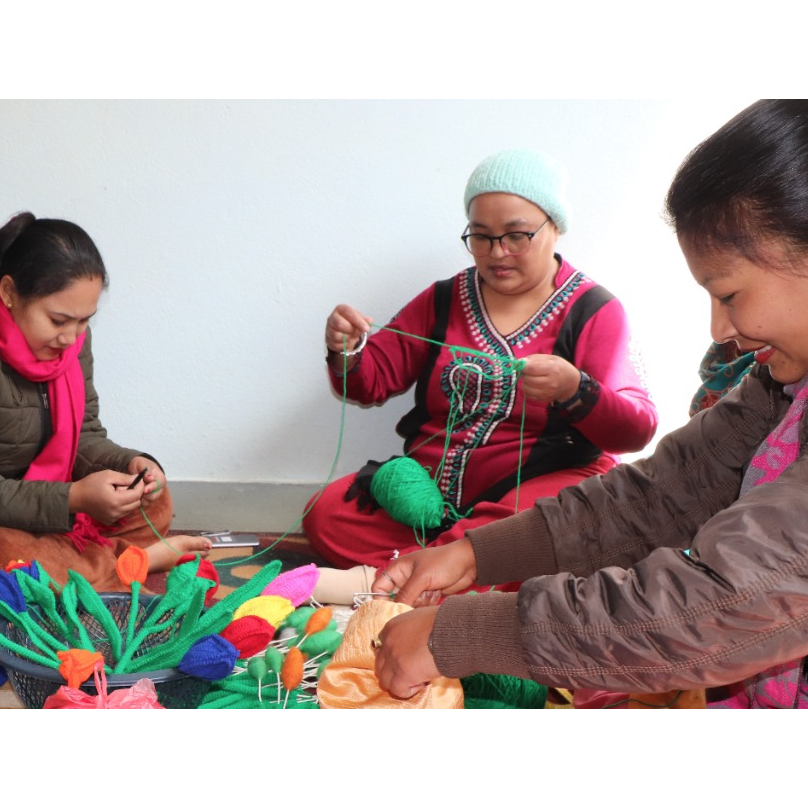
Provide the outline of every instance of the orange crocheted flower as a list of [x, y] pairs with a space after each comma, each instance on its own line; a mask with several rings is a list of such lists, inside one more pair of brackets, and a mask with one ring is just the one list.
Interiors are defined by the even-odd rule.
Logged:
[[82, 649], [71, 649], [67, 651], [58, 651], [57, 655], [60, 660], [59, 673], [66, 679], [68, 687], [77, 689], [92, 675], [96, 664], [105, 664], [101, 652]]
[[122, 582], [127, 585], [131, 585], [135, 581], [141, 584], [145, 582], [149, 568], [149, 560], [147, 552], [143, 549], [134, 545], [130, 545], [119, 557], [116, 563], [116, 570], [119, 577]]

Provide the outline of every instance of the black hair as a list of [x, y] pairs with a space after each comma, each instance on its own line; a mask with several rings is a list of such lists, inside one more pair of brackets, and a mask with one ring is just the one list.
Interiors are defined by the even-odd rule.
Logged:
[[678, 236], [698, 248], [736, 251], [750, 259], [760, 259], [763, 247], [774, 240], [781, 241], [789, 256], [804, 256], [808, 249], [808, 100], [775, 100], [758, 100], [739, 113], [693, 150], [678, 169], [666, 197], [665, 217]]
[[0, 277], [8, 275], [14, 282], [16, 292], [24, 299], [36, 299], [60, 292], [79, 279], [101, 278], [103, 289], [108, 287], [108, 276], [101, 256], [95, 244], [86, 232], [76, 224], [58, 219], [37, 219], [30, 211], [13, 216], [0, 230]]

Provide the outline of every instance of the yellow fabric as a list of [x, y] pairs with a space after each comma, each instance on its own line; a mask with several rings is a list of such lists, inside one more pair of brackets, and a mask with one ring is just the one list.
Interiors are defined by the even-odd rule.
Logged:
[[393, 697], [381, 688], [375, 674], [375, 655], [370, 641], [378, 635], [388, 620], [397, 615], [410, 610], [410, 606], [395, 603], [385, 599], [376, 599], [362, 605], [352, 615], [346, 627], [342, 642], [329, 664], [320, 675], [317, 691], [320, 707], [338, 709], [462, 709], [464, 705], [463, 690], [459, 679], [437, 678], [421, 692], [406, 700]]

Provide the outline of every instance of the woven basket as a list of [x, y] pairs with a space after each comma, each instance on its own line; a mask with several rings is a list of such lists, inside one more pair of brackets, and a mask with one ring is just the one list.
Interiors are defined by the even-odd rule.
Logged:
[[[148, 678], [154, 683], [160, 705], [170, 709], [197, 709], [211, 686], [211, 682], [188, 675], [173, 668], [127, 674], [111, 674], [106, 677], [108, 694], [119, 689], [132, 687], [139, 679]], [[47, 698], [67, 683], [58, 671], [35, 663], [0, 646], [0, 666], [5, 669], [14, 692], [25, 707], [36, 709], [42, 708]], [[128, 625], [131, 597], [129, 593], [100, 593], [101, 597], [124, 636]], [[107, 663], [111, 663], [109, 645], [106, 634], [95, 618], [79, 609], [78, 616], [91, 639], [95, 650], [101, 653]], [[182, 625], [179, 619], [174, 625], [162, 632], [148, 635], [134, 656], [135, 659], [150, 649], [169, 640]], [[37, 650], [26, 633], [0, 616], [0, 631], [9, 639], [27, 648]], [[150, 613], [149, 605], [157, 596], [141, 596], [139, 600], [135, 634]], [[47, 617], [34, 605], [27, 609], [31, 617], [57, 636]], [[79, 688], [92, 696], [98, 695], [92, 678]]]

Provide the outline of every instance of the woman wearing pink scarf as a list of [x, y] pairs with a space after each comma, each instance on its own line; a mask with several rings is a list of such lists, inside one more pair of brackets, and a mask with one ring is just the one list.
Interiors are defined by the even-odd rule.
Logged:
[[[98, 397], [92, 381], [93, 364], [89, 322], [109, 281], [101, 256], [85, 230], [64, 220], [37, 219], [29, 212], [13, 217], [0, 231], [0, 569], [19, 561], [37, 560], [57, 583], [65, 583], [70, 568], [84, 575], [98, 591], [120, 590], [123, 586], [114, 570], [118, 555], [131, 543], [143, 547], [150, 555], [150, 573], [170, 568], [184, 552], [208, 553], [209, 541], [201, 537], [176, 536], [168, 543], [160, 539], [169, 528], [173, 506], [163, 470], [153, 457], [111, 442], [99, 419]], [[142, 470], [146, 473], [132, 489], [128, 487]]]

